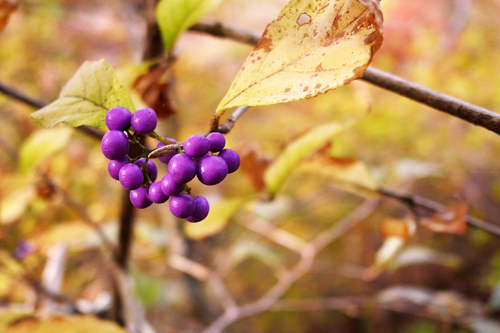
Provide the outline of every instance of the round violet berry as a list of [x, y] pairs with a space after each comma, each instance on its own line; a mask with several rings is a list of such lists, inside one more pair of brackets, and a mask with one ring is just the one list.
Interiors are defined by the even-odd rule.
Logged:
[[158, 204], [166, 202], [169, 198], [169, 196], [165, 195], [162, 190], [161, 187], [161, 183], [159, 182], [153, 182], [149, 187], [148, 192], [148, 196], [149, 200], [153, 202]]
[[225, 136], [218, 132], [211, 132], [207, 137], [210, 143], [210, 151], [213, 152], [220, 152], [225, 146]]
[[[148, 172], [150, 178], [153, 183], [156, 179], [158, 174], [158, 172], [157, 168], [153, 161], [149, 160], [148, 161], [147, 166], [146, 168]], [[141, 158], [134, 163], [139, 166], [140, 166], [144, 165], [145, 161], [145, 158]]]
[[171, 176], [170, 174], [165, 174], [167, 175], [164, 175], [161, 181], [161, 189], [165, 195], [169, 196], [173, 196], [178, 195], [182, 192], [184, 188], [184, 184], [180, 184], [174, 181]]
[[119, 180], [119, 172], [122, 167], [130, 163], [130, 160], [128, 156], [126, 156], [121, 159], [117, 160], [110, 160], [108, 164], [108, 171], [111, 177], [117, 180]]
[[152, 203], [150, 199], [148, 197], [148, 192], [147, 188], [141, 187], [138, 188], [138, 189], [130, 191], [130, 192], [129, 196], [132, 204], [136, 207], [141, 209], [149, 207]]
[[228, 173], [232, 173], [236, 171], [239, 167], [241, 163], [239, 154], [235, 151], [231, 149], [223, 149], [219, 154], [219, 156], [225, 160], [228, 166]]
[[168, 172], [171, 176], [174, 181], [180, 184], [184, 184], [188, 182], [194, 178], [197, 172], [197, 167], [192, 158], [185, 154], [177, 154], [170, 159], [168, 166]]
[[127, 108], [118, 106], [117, 107], [110, 108], [106, 114], [105, 122], [109, 130], [115, 130], [124, 131], [131, 127], [131, 120], [132, 114]]
[[208, 153], [210, 148], [210, 143], [206, 137], [198, 134], [194, 134], [189, 137], [184, 143], [183, 147], [186, 154], [191, 157], [201, 157]]
[[188, 217], [187, 216], [186, 221], [191, 222], [199, 222], [205, 219], [207, 216], [209, 212], [210, 207], [208, 202], [206, 198], [202, 196], [197, 196], [194, 198], [195, 204], [195, 209], [193, 213]]
[[228, 172], [228, 167], [226, 162], [221, 157], [214, 155], [209, 156], [205, 157], [199, 161], [197, 174], [198, 178], [203, 184], [208, 185], [215, 185], [221, 182], [227, 176]]
[[129, 190], [134, 190], [139, 188], [143, 184], [144, 180], [143, 172], [139, 166], [133, 163], [129, 163], [121, 168], [119, 172], [119, 180], [121, 185], [125, 188]]
[[127, 154], [129, 147], [129, 142], [127, 137], [122, 131], [116, 130], [112, 130], [106, 133], [105, 133], [102, 139], [101, 144], [101, 148], [103, 155], [107, 158], [111, 160], [118, 160], [122, 158]]
[[156, 114], [154, 110], [150, 108], [144, 108], [138, 110], [132, 114], [131, 121], [131, 125], [134, 130], [135, 131], [140, 134], [148, 134], [154, 131], [157, 125], [157, 118]]
[[194, 199], [189, 195], [184, 193], [177, 196], [170, 197], [169, 206], [171, 213], [175, 216], [179, 218], [185, 218], [193, 214], [195, 210], [196, 205]]
[[[170, 160], [173, 156], [177, 154], [177, 152], [173, 152], [165, 156], [163, 156], [158, 158], [159, 161], [165, 164], [168, 164]], [[157, 148], [159, 148], [164, 146], [166, 145], [159, 141], [156, 147]], [[173, 141], [176, 141], [172, 139], [170, 139]]]

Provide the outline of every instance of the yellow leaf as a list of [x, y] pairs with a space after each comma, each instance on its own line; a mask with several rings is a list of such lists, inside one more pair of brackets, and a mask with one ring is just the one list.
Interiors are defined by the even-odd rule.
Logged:
[[281, 153], [278, 157], [266, 170], [264, 176], [264, 180], [266, 187], [271, 195], [275, 195], [279, 190], [288, 176], [299, 162], [315, 153], [318, 149], [326, 143], [335, 135], [354, 123], [354, 121], [350, 121], [343, 123], [332, 123], [316, 127], [287, 146], [283, 153]]
[[184, 225], [184, 231], [186, 236], [190, 239], [199, 240], [216, 234], [222, 231], [225, 227], [230, 219], [247, 200], [243, 198], [234, 198], [230, 199], [225, 199], [212, 206], [206, 219], [199, 223], [192, 223], [186, 222]]
[[88, 315], [75, 315], [73, 316], [54, 316], [46, 319], [42, 319], [35, 317], [27, 317], [16, 321], [9, 325], [10, 326], [1, 332], [6, 333], [14, 332], [18, 333], [44, 333], [48, 332], [55, 333], [75, 333], [82, 332], [105, 333], [126, 333], [127, 331], [113, 322], [99, 319], [97, 317]]
[[381, 13], [377, 0], [292, 0], [282, 11], [277, 19], [269, 24], [260, 41], [248, 57], [232, 84], [228, 92], [219, 105], [215, 115], [216, 120], [220, 118], [226, 109], [237, 106], [248, 105], [266, 105], [293, 101], [312, 97], [348, 83], [362, 76], [376, 51], [380, 47], [382, 40]]
[[320, 156], [304, 163], [298, 168], [297, 172], [303, 174], [308, 174], [323, 178], [327, 181], [347, 191], [369, 197], [376, 195], [376, 184], [367, 165], [361, 161], [345, 158], [342, 159], [325, 156]]

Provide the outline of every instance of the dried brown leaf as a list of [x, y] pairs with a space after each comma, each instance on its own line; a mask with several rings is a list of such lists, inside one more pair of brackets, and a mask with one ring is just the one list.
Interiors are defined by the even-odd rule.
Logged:
[[450, 207], [444, 211], [439, 212], [428, 218], [422, 220], [420, 224], [435, 232], [444, 233], [458, 234], [462, 235], [466, 233], [467, 229], [467, 224], [466, 220], [468, 212], [468, 206], [466, 202], [460, 200], [460, 202]]
[[176, 113], [171, 101], [169, 94], [170, 86], [167, 72], [169, 68], [170, 62], [168, 61], [164, 61], [162, 62], [153, 64], [147, 73], [139, 76], [133, 84], [133, 88], [138, 92], [145, 103], [154, 110], [159, 118], [166, 118]]
[[7, 23], [10, 16], [17, 8], [17, 0], [0, 0], [0, 32], [3, 30]]
[[249, 178], [252, 184], [257, 191], [261, 191], [265, 188], [264, 175], [268, 167], [271, 163], [271, 161], [258, 156], [255, 147], [250, 147], [240, 153], [241, 159], [241, 169], [244, 174]]

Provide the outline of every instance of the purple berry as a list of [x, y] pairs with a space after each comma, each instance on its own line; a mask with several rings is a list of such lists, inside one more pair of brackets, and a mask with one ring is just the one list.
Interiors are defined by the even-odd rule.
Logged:
[[194, 178], [197, 172], [197, 167], [192, 158], [185, 154], [177, 154], [170, 159], [168, 166], [168, 171], [174, 181], [180, 184], [184, 184], [188, 182]]
[[130, 163], [130, 160], [128, 156], [126, 156], [121, 159], [117, 160], [110, 160], [108, 164], [108, 171], [111, 177], [117, 180], [119, 180], [119, 172], [122, 167]]
[[161, 187], [161, 183], [159, 182], [155, 182], [150, 185], [148, 192], [148, 198], [153, 202], [158, 204], [166, 202], [169, 198], [169, 196], [165, 195], [162, 190]]
[[20, 240], [12, 254], [14, 258], [18, 260], [22, 260], [36, 250], [35, 245], [25, 240]]
[[201, 196], [197, 196], [194, 198], [195, 204], [195, 209], [193, 213], [188, 217], [187, 216], [186, 221], [191, 222], [199, 222], [205, 219], [207, 216], [209, 212], [210, 207], [208, 202], [205, 197]]
[[196, 205], [194, 199], [189, 195], [184, 193], [177, 196], [173, 196], [170, 200], [169, 205], [170, 210], [173, 215], [179, 218], [185, 218], [193, 214], [195, 210]]
[[210, 143], [210, 151], [213, 152], [220, 152], [225, 146], [225, 136], [218, 132], [211, 132], [207, 137]]
[[149, 207], [152, 203], [150, 199], [148, 197], [148, 191], [145, 187], [140, 187], [136, 189], [131, 191], [130, 192], [129, 196], [132, 204], [136, 207], [141, 209]]
[[178, 195], [181, 193], [184, 188], [184, 184], [180, 184], [174, 181], [171, 176], [170, 174], [165, 174], [167, 175], [164, 175], [161, 181], [161, 189], [165, 195], [169, 196], [173, 196]]
[[[165, 164], [168, 164], [170, 160], [173, 156], [177, 154], [177, 152], [173, 152], [165, 156], [163, 156], [158, 158], [159, 161]], [[166, 145], [161, 142], [158, 142], [157, 147], [155, 148], [159, 148], [164, 146]]]
[[131, 120], [132, 114], [127, 108], [118, 106], [117, 107], [110, 108], [106, 114], [105, 122], [109, 130], [115, 130], [124, 131], [131, 127]]
[[219, 156], [225, 160], [228, 166], [228, 173], [232, 173], [238, 170], [241, 161], [240, 160], [239, 154], [235, 151], [231, 149], [223, 149], [219, 154]]
[[157, 125], [157, 118], [156, 114], [154, 110], [150, 108], [144, 108], [138, 110], [132, 114], [131, 121], [131, 125], [134, 130], [135, 131], [140, 134], [147, 134], [153, 132]]
[[198, 178], [203, 184], [208, 185], [215, 185], [219, 183], [227, 176], [228, 172], [228, 167], [226, 162], [221, 157], [214, 155], [209, 156], [205, 157], [199, 161], [197, 174]]
[[[158, 172], [157, 168], [153, 161], [149, 160], [148, 159], [147, 167], [146, 167], [150, 178], [153, 183], [156, 179], [158, 174]], [[134, 163], [139, 166], [140, 166], [144, 165], [145, 159], [146, 158], [141, 158]]]
[[207, 152], [204, 156], [196, 158], [195, 157], [196, 164], [200, 164], [198, 163], [205, 157], [211, 155]]
[[138, 189], [142, 185], [144, 181], [144, 177], [141, 169], [137, 164], [129, 163], [121, 168], [119, 172], [119, 181], [123, 187], [129, 190], [133, 190]]
[[129, 147], [129, 142], [127, 137], [122, 131], [116, 130], [112, 130], [103, 135], [101, 143], [101, 150], [105, 157], [111, 160], [118, 160], [122, 158], [127, 154]]
[[201, 157], [208, 153], [210, 148], [210, 143], [207, 138], [202, 135], [194, 134], [189, 137], [184, 143], [183, 147], [186, 154], [191, 157]]

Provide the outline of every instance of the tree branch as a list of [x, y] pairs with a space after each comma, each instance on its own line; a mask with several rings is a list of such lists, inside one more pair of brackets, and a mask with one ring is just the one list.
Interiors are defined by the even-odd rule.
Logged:
[[[399, 190], [390, 188], [385, 186], [380, 186], [377, 188], [377, 192], [385, 196], [393, 198], [408, 206], [408, 208], [418, 216], [418, 212], [416, 212], [416, 208], [420, 207], [426, 209], [429, 213], [441, 212], [445, 210], [445, 206], [437, 202], [431, 200], [427, 198], [412, 194], [409, 194]], [[467, 214], [466, 218], [466, 222], [471, 225], [490, 232], [500, 237], [500, 226], [495, 225], [471, 216]]]
[[[225, 312], [220, 316], [209, 326], [201, 333], [217, 333], [221, 332], [227, 327], [237, 320], [255, 315], [271, 309], [296, 281], [309, 272], [316, 256], [324, 247], [343, 235], [351, 228], [371, 214], [378, 202], [377, 200], [367, 200], [357, 208], [348, 216], [335, 224], [330, 228], [319, 235], [309, 243], [304, 243], [300, 252], [300, 259], [291, 269], [287, 271], [279, 278], [277, 283], [266, 292], [262, 297], [255, 301], [244, 305], [235, 307], [234, 303], [230, 304], [225, 308]], [[276, 238], [280, 233], [277, 228], [272, 232], [267, 228], [253, 228], [251, 229], [269, 238], [274, 241], [275, 239], [281, 244], [281, 237]], [[296, 245], [292, 245], [293, 251], [297, 250]]]
[[[500, 115], [491, 111], [438, 92], [394, 75], [369, 66], [361, 79], [382, 88], [396, 93], [468, 122], [475, 125], [482, 127], [500, 135]], [[197, 24], [190, 28], [191, 31], [204, 33], [219, 37], [223, 37], [242, 42], [252, 45], [256, 45], [260, 38], [259, 34], [252, 32], [239, 30], [231, 27], [224, 26], [218, 22], [214, 24]]]
[[[24, 103], [25, 104], [34, 108], [39, 109], [45, 107], [47, 103], [34, 97], [30, 96], [25, 93], [7, 85], [1, 82], [0, 83], [0, 92], [9, 97]], [[94, 128], [87, 126], [81, 126], [76, 128], [77, 129], [97, 139], [101, 140], [103, 136], [103, 132]]]

